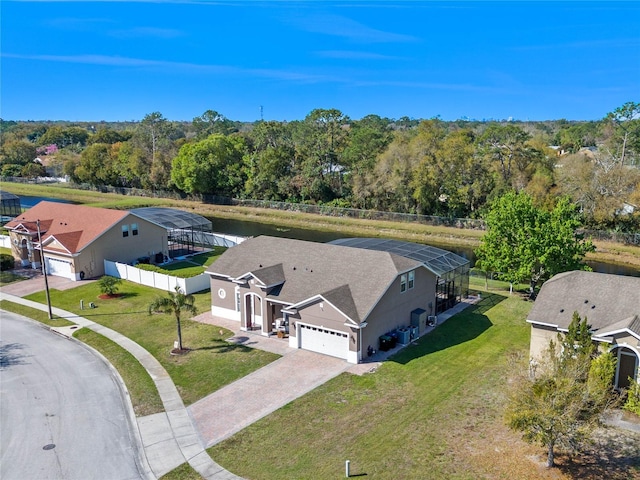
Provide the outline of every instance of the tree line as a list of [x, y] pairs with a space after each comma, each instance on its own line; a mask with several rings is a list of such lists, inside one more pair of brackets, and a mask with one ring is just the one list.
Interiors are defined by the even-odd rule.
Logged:
[[211, 109], [189, 122], [169, 121], [160, 112], [149, 113], [140, 122], [113, 123], [22, 122], [0, 121], [0, 172], [3, 177], [16, 176], [34, 177], [44, 175], [45, 167], [70, 177], [74, 182], [121, 187], [173, 190], [187, 194], [207, 194], [241, 198], [315, 204], [441, 216], [479, 218], [492, 202], [508, 191], [525, 192], [533, 198], [537, 206], [552, 209], [558, 197], [566, 195], [580, 208], [588, 225], [597, 228], [615, 228], [628, 231], [637, 230], [640, 224], [640, 103], [628, 102], [596, 121], [497, 122], [425, 120], [384, 118], [373, 114], [354, 121], [337, 109], [315, 109], [302, 120], [288, 122], [266, 121], [247, 123], [233, 121]]

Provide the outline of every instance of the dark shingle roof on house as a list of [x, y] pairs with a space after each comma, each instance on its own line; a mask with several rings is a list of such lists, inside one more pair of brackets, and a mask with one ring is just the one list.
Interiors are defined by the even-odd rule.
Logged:
[[582, 319], [586, 317], [595, 335], [609, 331], [615, 331], [617, 327], [631, 330], [640, 336], [640, 278], [627, 276], [580, 271], [574, 271], [560, 274], [545, 282], [528, 317], [529, 323], [538, 323], [556, 326], [560, 329], [567, 329], [576, 310]]
[[235, 279], [250, 272], [267, 284], [259, 275], [260, 271], [267, 270], [270, 274], [275, 272], [267, 268], [281, 265], [283, 274], [286, 279], [280, 288], [270, 293], [271, 298], [275, 297], [280, 301], [294, 305], [316, 296], [321, 295], [356, 322], [362, 321], [399, 274], [423, 266], [421, 262], [384, 252], [290, 239], [264, 236], [249, 239], [228, 250], [206, 270], [209, 274]]

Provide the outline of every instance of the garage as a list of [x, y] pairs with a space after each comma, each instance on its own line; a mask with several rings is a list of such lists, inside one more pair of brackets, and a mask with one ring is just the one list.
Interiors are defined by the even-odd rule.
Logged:
[[75, 280], [75, 275], [72, 271], [72, 267], [71, 262], [55, 258], [45, 256], [45, 263], [46, 269], [48, 274], [58, 276]]
[[344, 359], [347, 359], [349, 348], [349, 339], [348, 334], [311, 325], [302, 324], [298, 323], [300, 340], [300, 348]]

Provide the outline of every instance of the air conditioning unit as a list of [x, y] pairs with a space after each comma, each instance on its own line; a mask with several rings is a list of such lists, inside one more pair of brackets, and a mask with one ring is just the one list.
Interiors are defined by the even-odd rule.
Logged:
[[437, 316], [428, 316], [427, 318], [427, 322], [428, 326], [433, 326], [437, 325]]

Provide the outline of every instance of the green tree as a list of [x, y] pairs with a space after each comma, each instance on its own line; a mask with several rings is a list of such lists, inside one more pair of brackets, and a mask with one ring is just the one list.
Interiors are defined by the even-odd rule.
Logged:
[[197, 139], [201, 140], [215, 133], [219, 134], [228, 135], [236, 131], [234, 123], [223, 115], [213, 110], [207, 110], [200, 116], [193, 119], [192, 124], [194, 131], [195, 129]]
[[12, 164], [25, 165], [33, 161], [37, 155], [36, 146], [30, 142], [20, 140], [15, 141], [7, 141], [2, 147], [2, 164]]
[[95, 186], [106, 185], [117, 185], [118, 176], [117, 172], [114, 168], [114, 155], [113, 146], [108, 144], [95, 143], [86, 148], [80, 155], [80, 161], [74, 170], [73, 175], [74, 180], [81, 182], [85, 182]]
[[541, 152], [527, 142], [532, 137], [517, 125], [503, 125], [492, 123], [478, 139], [478, 146], [480, 151], [494, 168], [505, 187], [523, 190], [532, 174], [532, 165], [541, 159]]
[[149, 315], [156, 313], [174, 314], [176, 320], [178, 340], [178, 352], [184, 352], [182, 340], [181, 323], [181, 317], [183, 313], [187, 313], [193, 316], [197, 314], [197, 309], [195, 305], [195, 297], [190, 294], [184, 294], [179, 286], [176, 286], [174, 292], [169, 292], [169, 297], [158, 297], [149, 305], [148, 310]]
[[74, 145], [81, 147], [85, 146], [89, 137], [89, 132], [84, 128], [75, 126], [65, 127], [54, 125], [56, 126], [49, 127], [45, 133], [38, 137], [38, 145], [48, 145], [55, 144], [59, 149]]
[[637, 160], [640, 155], [640, 103], [632, 102], [627, 102], [605, 116], [605, 122], [610, 123], [613, 128], [613, 134], [609, 142], [615, 152], [615, 156], [619, 158], [622, 166], [626, 164], [628, 158]]
[[111, 296], [116, 294], [122, 282], [122, 280], [116, 277], [105, 275], [99, 280], [98, 284], [101, 292], [106, 295]]
[[547, 467], [555, 466], [555, 453], [557, 448], [562, 448], [568, 451], [579, 449], [582, 442], [588, 439], [599, 422], [599, 418], [604, 411], [613, 405], [612, 388], [613, 377], [608, 374], [615, 368], [615, 360], [610, 353], [603, 354], [592, 361], [589, 355], [559, 356], [557, 347], [552, 341], [532, 375], [529, 369], [523, 369], [517, 378], [511, 384], [506, 411], [506, 421], [511, 429], [522, 432], [524, 439], [531, 443], [538, 443], [547, 450]]
[[484, 218], [488, 229], [475, 252], [478, 260], [478, 265], [486, 272], [498, 272], [502, 278], [513, 283], [529, 281], [532, 297], [538, 284], [559, 273], [572, 270], [590, 270], [584, 263], [586, 253], [594, 250], [593, 243], [584, 240], [577, 230], [581, 225], [577, 208], [565, 197], [561, 198], [551, 212], [539, 208], [534, 205], [531, 197], [525, 193], [516, 193], [511, 191], [496, 200]]
[[244, 140], [240, 137], [234, 136], [224, 136], [220, 134], [213, 134], [204, 140], [197, 142], [183, 145], [173, 162], [171, 174], [171, 179], [179, 189], [187, 193], [212, 194], [233, 196], [240, 192], [244, 185], [243, 162], [243, 156], [245, 152]]

